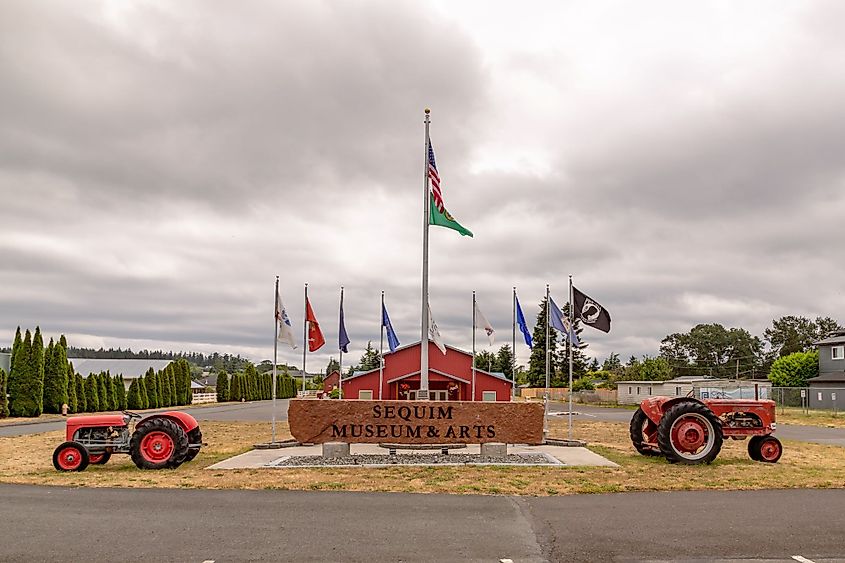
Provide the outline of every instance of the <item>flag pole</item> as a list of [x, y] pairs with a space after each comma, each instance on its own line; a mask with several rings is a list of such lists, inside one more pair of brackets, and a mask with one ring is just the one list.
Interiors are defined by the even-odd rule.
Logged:
[[381, 316], [379, 359], [380, 363], [379, 370], [379, 388], [378, 397], [380, 401], [382, 398], [383, 376], [384, 361], [383, 356], [384, 323], [384, 292], [382, 289], [381, 294], [381, 305], [380, 318]]
[[546, 331], [545, 362], [545, 386], [544, 409], [544, 434], [548, 436], [548, 410], [550, 379], [549, 368], [550, 370], [550, 357], [549, 342], [550, 338], [549, 319], [550, 306], [549, 291], [549, 284], [546, 284], [546, 306], [545, 327]]
[[[342, 381], [342, 376], [343, 372], [342, 367], [343, 349], [339, 347], [339, 363], [338, 392], [339, 390], [338, 398], [343, 400]], [[342, 312], [343, 300], [344, 288], [345, 287], [341, 286], [340, 299], [340, 309]]]
[[417, 399], [428, 400], [428, 377], [429, 328], [428, 307], [428, 271], [430, 204], [428, 166], [429, 168], [429, 157], [428, 153], [430, 144], [429, 132], [430, 120], [430, 109], [426, 107], [425, 112], [424, 184], [423, 197], [423, 248], [422, 271], [421, 351], [420, 370], [420, 388], [417, 395]]
[[308, 322], [307, 318], [308, 296], [308, 284], [305, 282], [304, 289], [305, 300], [304, 309], [303, 340], [304, 343], [303, 348], [302, 387], [302, 394], [305, 398], [306, 384], [306, 356], [308, 348], [308, 338], [307, 334]]
[[476, 327], [476, 293], [474, 290], [472, 293], [473, 308], [472, 315], [472, 352], [473, 356], [472, 369], [472, 383], [471, 387], [472, 391], [472, 401], [476, 401]]
[[575, 344], [573, 341], [573, 335], [575, 334], [574, 319], [574, 309], [573, 290], [572, 275], [569, 275], [569, 327], [570, 333], [568, 338], [569, 344], [569, 393], [568, 436], [571, 441], [573, 438], [573, 420], [572, 416], [573, 404], [572, 392], [573, 380], [573, 349]]
[[512, 304], [512, 375], [512, 400], [515, 399], [516, 393], [515, 391], [516, 387], [516, 379], [515, 381], [516, 374], [515, 370], [516, 364], [515, 339], [516, 323], [516, 286], [513, 287]]
[[277, 370], [277, 351], [279, 322], [277, 317], [280, 313], [279, 308], [279, 277], [277, 274], [275, 282], [274, 326], [274, 349], [273, 364], [272, 403], [272, 422], [271, 443], [276, 443], [276, 398], [277, 390], [276, 386]]

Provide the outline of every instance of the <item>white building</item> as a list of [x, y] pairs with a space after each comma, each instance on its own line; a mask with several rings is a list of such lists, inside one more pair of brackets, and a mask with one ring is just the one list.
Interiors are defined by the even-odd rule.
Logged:
[[766, 399], [770, 396], [771, 383], [766, 380], [728, 380], [705, 376], [684, 376], [665, 381], [621, 381], [617, 383], [617, 403], [622, 404], [639, 404], [642, 400], [654, 396], [682, 397], [690, 395], [699, 398]]

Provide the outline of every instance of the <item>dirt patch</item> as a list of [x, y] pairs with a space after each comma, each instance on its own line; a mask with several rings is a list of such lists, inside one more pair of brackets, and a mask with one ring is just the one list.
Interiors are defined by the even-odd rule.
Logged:
[[[34, 435], [0, 438], [0, 482], [51, 485], [104, 487], [329, 490], [544, 495], [629, 491], [795, 488], [845, 488], [845, 456], [842, 448], [797, 442], [786, 442], [783, 456], [777, 465], [752, 462], [746, 452], [746, 442], [728, 440], [713, 465], [694, 466], [670, 465], [661, 458], [646, 458], [635, 453], [628, 440], [627, 424], [581, 421], [576, 424], [576, 437], [588, 441], [592, 449], [619, 464], [619, 468], [587, 467], [414, 467], [334, 469], [329, 468], [293, 469], [205, 470], [212, 464], [251, 449], [251, 444], [269, 440], [270, 429], [268, 423], [240, 423], [206, 422], [202, 424], [204, 439], [209, 443], [194, 461], [174, 470], [144, 471], [136, 469], [127, 456], [114, 456], [106, 466], [91, 466], [82, 473], [59, 473], [52, 468], [52, 451], [63, 439], [63, 433], [58, 431]], [[567, 421], [552, 421], [552, 436], [565, 438]], [[289, 437], [286, 425], [278, 424], [280, 440]]]

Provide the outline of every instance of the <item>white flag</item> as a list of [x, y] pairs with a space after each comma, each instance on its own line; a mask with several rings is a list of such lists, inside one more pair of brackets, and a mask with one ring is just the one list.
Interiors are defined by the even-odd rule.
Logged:
[[430, 304], [428, 306], [429, 328], [429, 335], [431, 339], [442, 353], [444, 356], [446, 353], [446, 349], [431, 311]]
[[474, 329], [478, 328], [479, 326], [484, 329], [488, 337], [490, 346], [494, 345], [494, 329], [490, 323], [483, 314], [480, 309], [476, 300], [475, 305], [475, 309], [476, 325]]
[[276, 296], [275, 317], [278, 323], [278, 341], [289, 344], [293, 349], [297, 349], [291, 323], [277, 290]]

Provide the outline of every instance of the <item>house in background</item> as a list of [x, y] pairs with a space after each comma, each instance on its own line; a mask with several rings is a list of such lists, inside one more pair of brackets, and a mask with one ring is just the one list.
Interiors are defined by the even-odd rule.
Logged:
[[828, 409], [845, 410], [845, 330], [833, 331], [827, 338], [814, 343], [818, 347], [819, 357], [819, 376], [812, 378], [808, 381], [809, 389], [809, 408], [814, 409]]
[[736, 380], [722, 379], [709, 376], [683, 376], [665, 381], [618, 381], [617, 386], [617, 403], [622, 404], [639, 404], [642, 400], [654, 396], [683, 397], [690, 395], [702, 399], [768, 399], [771, 394], [771, 383], [767, 380]]

